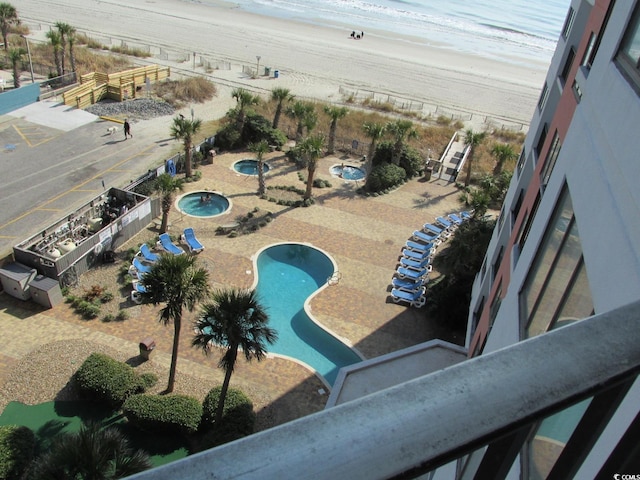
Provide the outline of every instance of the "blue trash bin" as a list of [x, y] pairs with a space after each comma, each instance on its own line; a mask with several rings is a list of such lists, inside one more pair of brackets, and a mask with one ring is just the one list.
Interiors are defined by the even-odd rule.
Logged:
[[274, 70], [274, 78], [279, 78], [279, 70]]

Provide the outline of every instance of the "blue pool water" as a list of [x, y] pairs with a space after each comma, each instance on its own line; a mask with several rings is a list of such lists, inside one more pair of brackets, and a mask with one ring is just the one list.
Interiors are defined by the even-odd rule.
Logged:
[[334, 384], [338, 371], [342, 367], [361, 361], [360, 357], [353, 350], [313, 322], [303, 308], [305, 300], [327, 282], [327, 278], [334, 273], [334, 265], [330, 258], [315, 248], [298, 244], [279, 244], [265, 249], [259, 255], [257, 261], [257, 270], [258, 282], [256, 288], [258, 297], [269, 315], [269, 326], [277, 331], [278, 339], [274, 345], [267, 346], [269, 352], [292, 357], [305, 363], [322, 375], [330, 385]]
[[[222, 195], [211, 192], [199, 191], [187, 194], [181, 197], [178, 201], [178, 209], [189, 215], [201, 217], [212, 217], [226, 212], [230, 207], [230, 200]], [[208, 201], [206, 198], [207, 194], [209, 197]], [[204, 196], [205, 201], [202, 200]]]
[[[245, 159], [234, 163], [233, 167], [236, 172], [246, 175], [258, 176], [258, 164], [257, 160]], [[263, 162], [263, 173], [267, 173], [270, 168], [267, 163]]]
[[365, 172], [361, 169], [357, 167], [345, 165], [339, 165], [331, 167], [331, 173], [342, 178], [346, 180], [362, 180], [365, 176]]

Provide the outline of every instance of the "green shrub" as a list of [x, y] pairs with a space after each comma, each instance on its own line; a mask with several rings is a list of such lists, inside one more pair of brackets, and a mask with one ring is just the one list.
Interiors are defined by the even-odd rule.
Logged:
[[367, 190], [371, 192], [379, 192], [398, 185], [405, 179], [406, 173], [404, 169], [398, 166], [389, 163], [375, 166], [367, 177], [366, 186]]
[[107, 303], [114, 299], [114, 294], [111, 292], [107, 292], [109, 291], [105, 292], [104, 292], [100, 298], [100, 301], [103, 303]]
[[0, 426], [0, 479], [7, 480], [17, 480], [21, 478], [26, 468], [30, 463], [34, 455], [35, 439], [34, 433], [28, 427], [13, 425]]
[[124, 310], [120, 310], [116, 316], [115, 319], [117, 321], [123, 321], [128, 319], [129, 318], [129, 314], [128, 312]]
[[252, 434], [254, 430], [256, 417], [251, 400], [240, 390], [232, 388], [228, 390], [223, 411], [222, 420], [220, 426], [215, 426], [215, 414], [221, 390], [221, 385], [212, 389], [207, 395], [203, 403], [203, 411], [201, 429], [204, 433], [201, 448], [206, 449]]
[[143, 430], [152, 431], [173, 432], [181, 434], [192, 434], [197, 431], [201, 420], [203, 408], [196, 398], [176, 394], [163, 396], [149, 395], [133, 395], [126, 400], [122, 407], [123, 413], [131, 424]]
[[151, 373], [147, 372], [149, 373], [144, 373], [140, 375], [140, 379], [141, 383], [143, 386], [145, 391], [151, 388], [156, 385], [158, 381], [158, 376], [153, 373]]
[[103, 322], [107, 323], [111, 322], [115, 320], [115, 316], [112, 314], [108, 314], [104, 316], [102, 320]]
[[131, 366], [113, 359], [106, 355], [98, 353], [92, 353], [83, 363], [73, 376], [78, 388], [82, 395], [92, 400], [104, 403], [118, 409], [129, 396], [143, 391], [143, 382]]
[[99, 316], [100, 312], [100, 307], [94, 303], [85, 300], [81, 300], [77, 306], [77, 310], [84, 318], [89, 319], [95, 318]]

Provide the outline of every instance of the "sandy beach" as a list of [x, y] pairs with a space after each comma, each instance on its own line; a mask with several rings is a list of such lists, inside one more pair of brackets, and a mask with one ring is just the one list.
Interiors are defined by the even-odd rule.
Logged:
[[[424, 111], [436, 115], [464, 114], [476, 129], [489, 118], [495, 124], [528, 124], [548, 66], [531, 61], [527, 67], [456, 52], [439, 45], [426, 45], [420, 40], [408, 36], [392, 42], [370, 30], [362, 40], [351, 40], [349, 31], [343, 27], [328, 28], [250, 14], [223, 2], [200, 2], [172, 0], [141, 1], [103, 0], [22, 0], [17, 7], [20, 18], [29, 26], [33, 38], [45, 40], [44, 34], [54, 22], [62, 21], [71, 24], [79, 31], [116, 46], [125, 41], [129, 47], [149, 48], [156, 58], [148, 59], [153, 62], [182, 57], [184, 61], [172, 67], [176, 73], [194, 73], [192, 58], [205, 59], [215, 65], [227, 63], [227, 68], [210, 70], [205, 73], [213, 81], [229, 87], [242, 86], [267, 94], [274, 86], [289, 88], [294, 95], [337, 102], [343, 99], [346, 92], [374, 92], [378, 95], [424, 103]], [[242, 73], [242, 67], [257, 68], [259, 55], [260, 70], [267, 66], [280, 71], [279, 79], [262, 76], [254, 79]]]

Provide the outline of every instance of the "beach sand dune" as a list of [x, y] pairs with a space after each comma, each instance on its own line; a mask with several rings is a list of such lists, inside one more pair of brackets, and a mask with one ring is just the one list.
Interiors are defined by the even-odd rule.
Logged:
[[[53, 23], [60, 21], [73, 25], [78, 31], [110, 38], [115, 45], [122, 41], [151, 46], [153, 51], [163, 50], [203, 56], [232, 65], [231, 70], [214, 70], [208, 73], [213, 81], [237, 82], [261, 91], [268, 91], [277, 86], [287, 87], [296, 95], [338, 102], [348, 92], [371, 92], [424, 103], [425, 112], [473, 114], [476, 120], [487, 116], [528, 125], [548, 66], [533, 62], [525, 63], [501, 62], [457, 52], [439, 45], [426, 45], [411, 37], [390, 40], [370, 30], [362, 41], [353, 41], [348, 30], [341, 27], [330, 28], [250, 14], [223, 2], [197, 2], [173, 0], [140, 1], [102, 0], [22, 0], [17, 7], [19, 15], [31, 27], [33, 35], [43, 37]], [[239, 75], [242, 65], [252, 68], [258, 67], [258, 55], [261, 71], [266, 65], [281, 72], [280, 79], [264, 77], [253, 79]], [[187, 71], [191, 66], [186, 60], [181, 66]]]

